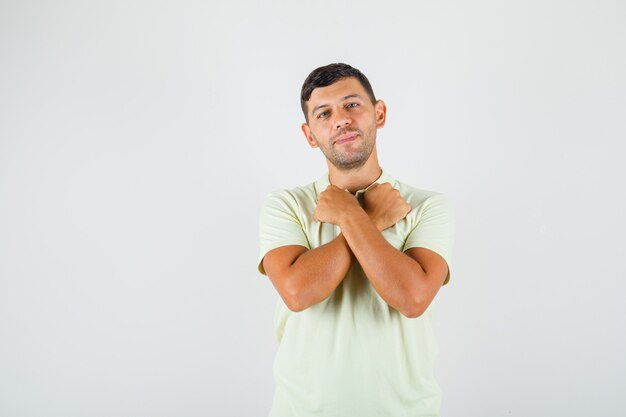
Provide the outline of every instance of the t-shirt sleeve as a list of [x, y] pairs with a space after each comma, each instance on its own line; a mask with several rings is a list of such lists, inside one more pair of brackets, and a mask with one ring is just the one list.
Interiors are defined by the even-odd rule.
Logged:
[[443, 285], [447, 284], [450, 279], [450, 269], [455, 230], [455, 215], [454, 208], [449, 199], [440, 193], [427, 198], [419, 209], [415, 224], [405, 242], [403, 251], [416, 247], [422, 247], [433, 251], [442, 256], [448, 265], [448, 274]]
[[299, 207], [295, 198], [287, 191], [276, 191], [269, 194], [261, 208], [259, 222], [259, 237], [260, 249], [258, 261], [258, 269], [261, 274], [266, 275], [265, 271], [263, 267], [263, 259], [267, 253], [273, 249], [283, 246], [292, 245], [299, 245], [310, 249], [310, 246], [303, 227], [298, 215]]

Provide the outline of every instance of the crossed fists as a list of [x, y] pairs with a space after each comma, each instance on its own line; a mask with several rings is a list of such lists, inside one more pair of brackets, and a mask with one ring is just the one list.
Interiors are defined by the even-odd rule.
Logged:
[[329, 185], [326, 190], [321, 193], [314, 214], [314, 219], [320, 222], [335, 224], [340, 226], [346, 221], [357, 215], [363, 209], [380, 232], [394, 225], [409, 213], [411, 206], [403, 199], [398, 190], [394, 188], [388, 183], [379, 184], [375, 183], [368, 188], [364, 195], [364, 207], [361, 208], [355, 196], [349, 192], [333, 185]]

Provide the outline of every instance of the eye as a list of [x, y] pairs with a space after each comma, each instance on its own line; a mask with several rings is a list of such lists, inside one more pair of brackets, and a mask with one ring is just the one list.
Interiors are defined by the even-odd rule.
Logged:
[[359, 106], [359, 104], [357, 103], [350, 103], [346, 105], [346, 108], [355, 108]]
[[317, 118], [319, 118], [323, 119], [328, 117], [329, 112], [327, 111], [323, 111], [318, 114]]

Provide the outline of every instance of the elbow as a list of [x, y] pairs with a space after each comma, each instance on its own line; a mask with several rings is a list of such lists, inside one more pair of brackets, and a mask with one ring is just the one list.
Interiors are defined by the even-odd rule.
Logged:
[[412, 319], [420, 317], [426, 310], [429, 304], [423, 302], [420, 300], [411, 300], [404, 305], [401, 309], [399, 309], [400, 313], [406, 317]]
[[301, 286], [297, 285], [298, 280], [293, 275], [279, 274], [274, 274], [270, 276], [272, 282], [280, 297], [285, 305], [290, 311], [299, 312], [307, 308], [310, 305], [306, 303], [305, 292]]
[[412, 319], [420, 317], [424, 312], [425, 310], [417, 308], [408, 308], [400, 311], [405, 317]]
[[304, 310], [307, 306], [300, 300], [296, 298], [289, 298], [283, 297], [283, 300], [288, 309], [293, 312], [300, 312]]
[[296, 288], [286, 288], [284, 292], [281, 295], [284, 302], [288, 309], [293, 312], [300, 312], [304, 310], [310, 306], [305, 297], [304, 296], [302, 291]]

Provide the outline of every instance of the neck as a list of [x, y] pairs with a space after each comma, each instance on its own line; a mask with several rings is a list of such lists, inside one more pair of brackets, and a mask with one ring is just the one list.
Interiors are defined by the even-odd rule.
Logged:
[[329, 172], [329, 179], [331, 184], [343, 189], [347, 190], [353, 194], [357, 191], [365, 188], [371, 184], [379, 178], [382, 172], [377, 159], [376, 152], [374, 151], [366, 163], [361, 167], [350, 170], [340, 170], [328, 162]]

